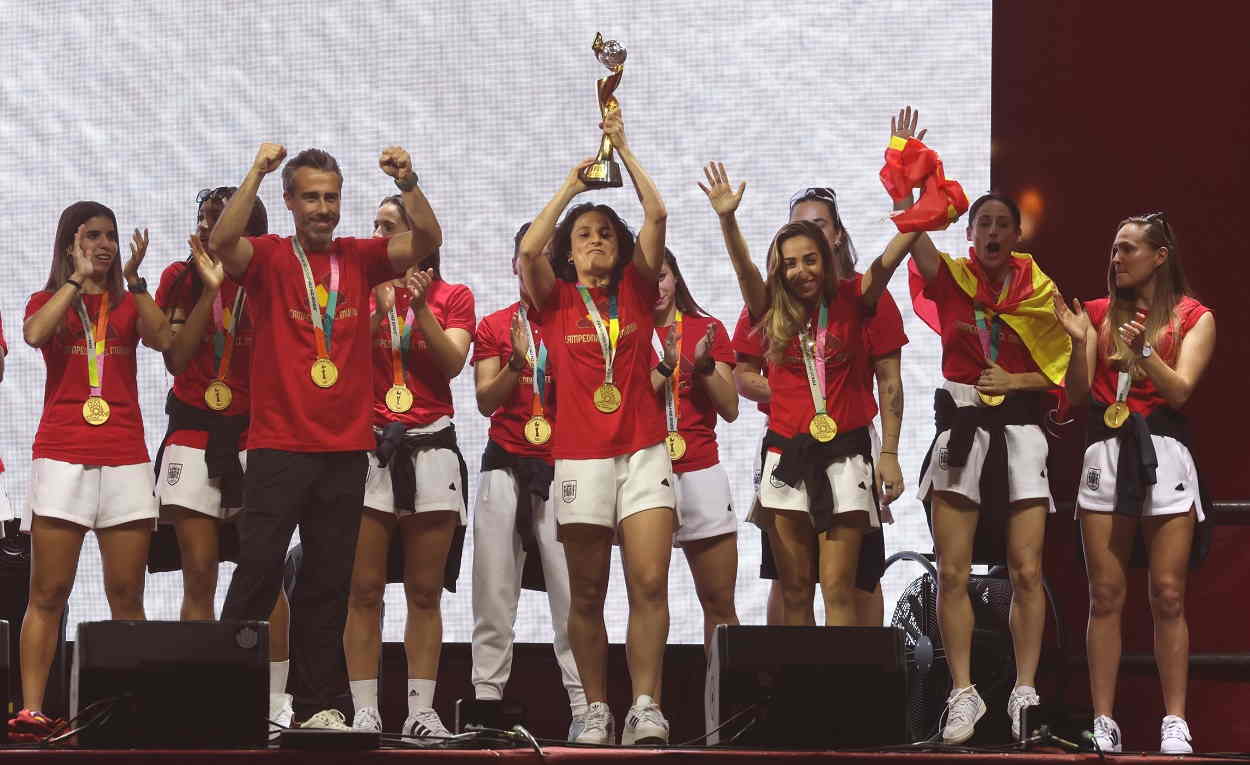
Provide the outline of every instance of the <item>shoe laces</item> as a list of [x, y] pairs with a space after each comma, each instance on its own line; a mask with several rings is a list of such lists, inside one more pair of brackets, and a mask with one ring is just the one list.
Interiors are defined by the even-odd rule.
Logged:
[[957, 727], [974, 724], [975, 720], [979, 697], [975, 690], [975, 686], [970, 686], [959, 691], [948, 700], [947, 707], [947, 725]]
[[326, 709], [317, 713], [301, 724], [300, 728], [344, 729], [348, 728], [343, 713], [337, 709]]
[[[446, 728], [435, 710], [430, 708], [415, 711], [410, 717], [407, 726], [409, 734], [424, 737], [450, 737], [450, 733]], [[422, 729], [426, 732], [420, 733], [416, 732]]]
[[380, 730], [381, 726], [381, 719], [378, 710], [372, 707], [364, 707], [358, 711], [353, 722], [353, 727], [371, 730]]
[[1167, 739], [1174, 738], [1189, 741], [1190, 736], [1187, 724], [1184, 719], [1174, 715], [1168, 715], [1163, 720], [1161, 728], [1161, 739]]
[[596, 702], [589, 705], [586, 712], [583, 717], [583, 732], [593, 730], [602, 730], [606, 731], [611, 721], [611, 714], [609, 706], [603, 702]]
[[658, 704], [653, 701], [649, 700], [646, 703], [634, 705], [631, 709], [635, 727], [646, 726], [663, 728], [667, 729], [667, 722], [664, 717]]
[[1011, 698], [1014, 703], [1019, 707], [1040, 705], [1040, 697], [1034, 688], [1026, 686], [1020, 686], [1012, 690]]

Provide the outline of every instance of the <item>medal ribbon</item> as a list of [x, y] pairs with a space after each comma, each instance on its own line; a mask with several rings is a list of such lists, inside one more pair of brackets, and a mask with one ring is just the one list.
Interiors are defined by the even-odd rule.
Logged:
[[93, 326], [86, 308], [84, 299], [80, 296], [77, 307], [83, 329], [87, 347], [88, 379], [91, 397], [102, 397], [102, 383], [104, 375], [104, 360], [106, 355], [106, 338], [108, 321], [110, 310], [110, 294], [106, 291], [102, 296], [97, 320]]
[[1125, 402], [1132, 384], [1132, 378], [1129, 372], [1120, 371], [1117, 375], [1117, 383], [1116, 402]]
[[338, 294], [339, 278], [338, 255], [333, 253], [330, 257], [330, 294], [327, 300], [327, 313], [323, 316], [317, 294], [317, 288], [308, 259], [297, 236], [291, 238], [294, 252], [300, 264], [305, 283], [310, 310], [310, 321], [312, 322], [317, 359], [328, 358]]
[[232, 311], [229, 317], [229, 327], [223, 314], [223, 304], [220, 289], [215, 297], [213, 308], [214, 335], [212, 340], [214, 353], [215, 380], [227, 381], [234, 348], [234, 338], [241, 319], [245, 301], [245, 291], [241, 286], [237, 291]]
[[617, 296], [613, 293], [609, 299], [609, 318], [606, 325], [597, 305], [590, 295], [589, 291], [584, 285], [578, 285], [577, 288], [588, 311], [589, 316], [595, 328], [605, 362], [605, 384], [613, 384], [614, 378], [613, 365], [619, 337], [619, 324]]
[[[812, 339], [806, 330], [800, 333], [799, 339], [810, 392], [817, 416], [827, 414], [825, 393], [826, 387], [825, 352], [827, 340], [828, 317], [827, 306], [822, 302], [819, 312], [816, 339]], [[820, 364], [816, 364], [816, 356], [819, 356]]]
[[393, 382], [394, 386], [406, 387], [403, 374], [402, 353], [407, 351], [410, 347], [415, 314], [410, 304], [407, 309], [402, 330], [399, 324], [397, 309], [394, 305], [388, 310], [388, 321], [390, 329], [390, 335]]
[[[999, 315], [993, 310], [983, 306], [975, 305], [974, 310], [976, 324], [981, 345], [986, 358], [991, 364], [996, 363], [998, 357], [1003, 321]], [[1010, 279], [1004, 281], [999, 297], [999, 305], [1004, 300], [1010, 285]]]
[[539, 417], [544, 415], [545, 374], [548, 358], [548, 349], [542, 342], [536, 343], [533, 331], [528, 319], [525, 306], [521, 305], [518, 310], [528, 336], [527, 360], [531, 367], [532, 375], [532, 392], [531, 410], [532, 416]]
[[673, 367], [673, 372], [665, 384], [665, 399], [667, 428], [669, 433], [677, 433], [680, 413], [680, 383], [682, 351], [682, 340], [683, 330], [682, 315], [680, 311], [676, 311], [674, 325], [670, 331], [674, 333], [677, 357]]

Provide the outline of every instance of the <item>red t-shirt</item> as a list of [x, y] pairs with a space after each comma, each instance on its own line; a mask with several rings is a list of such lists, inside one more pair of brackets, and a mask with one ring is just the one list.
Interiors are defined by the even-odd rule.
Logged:
[[[864, 342], [870, 359], [876, 359], [898, 351], [909, 342], [904, 330], [902, 315], [894, 298], [887, 290], [879, 297], [874, 315], [865, 318]], [[736, 325], [733, 340], [733, 349], [741, 357], [763, 358], [765, 352], [762, 332], [755, 331], [746, 308], [744, 306]], [[769, 411], [769, 404], [759, 403], [757, 408], [766, 415]], [[875, 373], [870, 364], [868, 371], [871, 376]]]
[[[89, 425], [83, 418], [82, 408], [90, 393], [88, 373], [88, 348], [75, 300], [67, 311], [55, 333], [40, 350], [47, 366], [43, 411], [32, 449], [34, 459], [50, 459], [79, 465], [118, 466], [149, 462], [138, 398], [135, 351], [140, 340], [137, 306], [133, 295], [125, 293], [119, 305], [110, 305], [103, 361], [102, 396], [109, 405], [110, 418], [100, 426]], [[42, 291], [31, 295], [24, 315], [29, 318], [48, 302], [54, 292]], [[90, 320], [97, 321], [103, 295], [82, 295]]]
[[[680, 351], [679, 430], [686, 442], [687, 450], [683, 458], [673, 463], [673, 472], [684, 473], [711, 467], [719, 462], [718, 448], [715, 431], [717, 416], [715, 405], [703, 387], [694, 383], [693, 366], [698, 344], [705, 335], [709, 326], [714, 326], [715, 335], [709, 352], [714, 361], [734, 365], [734, 352], [728, 335], [722, 323], [713, 317], [695, 316], [684, 316]], [[656, 327], [655, 331], [661, 348], [672, 330], [672, 326]], [[665, 404], [665, 393], [661, 388], [659, 399], [662, 408]], [[667, 430], [667, 414], [664, 424]]]
[[[972, 385], [976, 383], [981, 373], [989, 364], [987, 356], [982, 347], [977, 327], [973, 300], [957, 284], [944, 260], [935, 277], [925, 283], [924, 296], [934, 301], [937, 307], [943, 353], [942, 366], [943, 376], [950, 381]], [[1040, 372], [1022, 339], [1008, 324], [1001, 323], [997, 364], [1008, 373]]]
[[[866, 320], [860, 300], [861, 276], [840, 282], [836, 299], [828, 307], [828, 320], [824, 362], [826, 380], [825, 399], [828, 413], [834, 420], [841, 434], [870, 424], [878, 410], [873, 395], [871, 366], [864, 340]], [[787, 439], [806, 431], [815, 412], [797, 335], [786, 350], [782, 364], [768, 363], [768, 377], [772, 393], [769, 428]], [[816, 336], [818, 313], [814, 312], [808, 329], [812, 337]]]
[[[404, 380], [413, 395], [413, 406], [405, 413], [395, 413], [386, 406], [385, 395], [394, 383], [391, 349], [391, 332], [389, 322], [385, 316], [373, 332], [373, 422], [380, 427], [390, 422], [403, 422], [411, 426], [425, 426], [444, 416], [451, 417], [454, 411], [450, 380], [437, 366], [419, 329], [415, 327], [415, 315], [409, 348], [402, 361]], [[427, 305], [444, 330], [463, 329], [472, 336], [475, 326], [475, 312], [474, 297], [467, 286], [435, 280], [427, 292]], [[396, 287], [395, 291], [396, 311], [402, 332], [412, 299], [410, 290]]]
[[329, 290], [331, 253], [339, 254], [340, 284], [329, 354], [339, 373], [337, 384], [327, 389], [316, 386], [310, 373], [317, 356], [304, 278], [289, 238], [270, 235], [249, 239], [255, 253], [241, 281], [247, 292], [247, 309], [255, 328], [253, 353], [265, 362], [253, 365], [250, 385], [252, 408], [247, 449], [265, 448], [303, 452], [356, 451], [373, 449], [375, 442], [371, 429], [372, 368], [368, 298], [373, 286], [397, 276], [387, 256], [387, 239], [335, 238], [330, 251], [307, 254], [315, 283]]
[[[215, 353], [215, 320], [211, 318], [196, 354], [181, 374], [174, 377], [173, 395], [183, 403], [205, 411], [210, 411], [204, 401], [204, 391], [217, 377], [218, 362]], [[249, 316], [250, 306], [245, 296], [242, 311], [242, 318], [236, 320], [233, 341], [234, 348], [226, 381], [232, 392], [231, 406], [219, 413], [225, 415], [246, 415], [250, 409], [249, 392], [250, 363], [255, 331]], [[174, 292], [174, 282], [189, 269], [185, 261], [169, 264], [162, 274], [155, 299], [157, 304], [172, 317], [175, 310], [180, 308], [184, 316], [190, 314], [196, 301], [192, 288], [192, 275], [183, 276]], [[208, 432], [181, 430], [170, 434], [168, 443], [203, 449], [208, 447]], [[222, 315], [233, 312], [237, 296], [243, 289], [235, 282], [227, 279], [221, 286], [216, 300], [220, 302]], [[240, 449], [246, 444], [246, 432], [240, 442]]]
[[[1180, 340], [1173, 337], [1171, 330], [1165, 330], [1159, 346], [1154, 349], [1156, 353], [1161, 353], [1168, 364], [1174, 366], [1179, 343], [1185, 335], [1210, 309], [1191, 297], [1185, 295], [1176, 306], [1175, 313], [1179, 320]], [[1100, 341], [1091, 389], [1093, 396], [1104, 403], [1115, 402], [1118, 379], [1118, 373], [1108, 362], [1106, 351]], [[1126, 400], [1131, 410], [1147, 416], [1155, 410], [1168, 405], [1151, 380], [1147, 377], [1133, 382]], [[1100, 331], [1109, 309], [1109, 298], [1101, 298], [1083, 304], [1095, 329]]]
[[[526, 372], [520, 375], [511, 395], [490, 417], [489, 439], [513, 455], [541, 458], [551, 462], [551, 444], [533, 445], [525, 439], [523, 433], [524, 423], [532, 416], [533, 390], [533, 371], [528, 367]], [[519, 302], [484, 317], [477, 327], [471, 363], [475, 364], [482, 359], [497, 358], [505, 365], [512, 354], [511, 327], [512, 317], [519, 309]], [[549, 358], [545, 369], [544, 408], [543, 416], [552, 423], [553, 431], [559, 427], [555, 417], [556, 406], [552, 391], [551, 363]], [[540, 325], [534, 321], [534, 312], [526, 311], [535, 344], [542, 344], [543, 338]]]
[[[624, 268], [618, 288], [619, 338], [613, 367], [615, 384], [621, 391], [622, 403], [614, 413], [604, 413], [595, 408], [593, 394], [604, 381], [604, 359], [599, 340], [576, 284], [558, 279], [538, 317], [548, 341], [555, 382], [557, 407], [562, 417], [552, 439], [552, 454], [554, 459], [597, 459], [627, 455], [663, 441], [665, 430], [663, 409], [650, 383], [651, 339], [654, 328], [651, 311], [658, 296], [657, 283], [643, 278], [631, 262]], [[609, 289], [593, 288], [588, 290], [607, 326], [609, 313]]]

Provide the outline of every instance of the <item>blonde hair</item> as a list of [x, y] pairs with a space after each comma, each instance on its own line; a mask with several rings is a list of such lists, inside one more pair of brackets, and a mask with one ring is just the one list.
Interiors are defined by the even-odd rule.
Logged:
[[807, 237], [814, 242], [819, 252], [823, 270], [822, 292], [825, 301], [832, 302], [837, 292], [837, 270], [834, 263], [834, 255], [823, 233], [817, 225], [809, 221], [794, 221], [783, 226], [775, 236], [769, 250], [767, 265], [766, 289], [769, 305], [759, 325], [765, 341], [765, 357], [768, 362], [776, 364], [781, 362], [789, 345], [805, 328], [810, 318], [806, 306], [793, 294], [785, 277], [785, 264], [780, 250], [786, 241], [798, 237]]
[[[1132, 224], [1141, 227], [1142, 240], [1155, 249], [1167, 249], [1168, 257], [1154, 273], [1155, 285], [1153, 298], [1144, 322], [1146, 340], [1166, 363], [1174, 366], [1180, 343], [1180, 320], [1174, 309], [1182, 299], [1192, 293], [1182, 266], [1175, 237], [1163, 213], [1153, 213], [1148, 215], [1128, 217], [1116, 226], [1117, 234], [1124, 226]], [[1144, 375], [1134, 353], [1115, 329], [1135, 318], [1138, 310], [1136, 303], [1137, 294], [1135, 288], [1117, 288], [1114, 267], [1109, 264], [1107, 276], [1109, 303], [1107, 314], [1098, 331], [1100, 347], [1114, 369], [1131, 372], [1134, 379], [1142, 379]]]

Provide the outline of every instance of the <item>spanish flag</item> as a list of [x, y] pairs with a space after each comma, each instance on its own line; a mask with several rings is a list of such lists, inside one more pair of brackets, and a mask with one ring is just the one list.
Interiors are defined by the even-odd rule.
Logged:
[[922, 188], [920, 199], [908, 209], [893, 214], [891, 218], [900, 232], [931, 231], [944, 229], [959, 218], [968, 208], [969, 203], [960, 183], [945, 178], [943, 164], [937, 153], [915, 138], [905, 139], [893, 135], [885, 153], [885, 162], [879, 177], [892, 199], [896, 201], [909, 195], [912, 188]]
[[[1012, 251], [1009, 263], [1008, 287], [1002, 292], [1001, 301], [970, 250], [970, 257], [955, 259], [945, 253], [941, 253], [945, 265], [962, 291], [978, 305], [999, 316], [1020, 337], [1040, 371], [1056, 386], [1063, 385], [1072, 350], [1071, 339], [1055, 317], [1053, 300], [1058, 291], [1053, 282], [1038, 266], [1030, 254]], [[923, 294], [925, 282], [912, 259], [909, 263], [909, 284], [914, 312], [934, 331], [941, 333], [937, 305]]]

